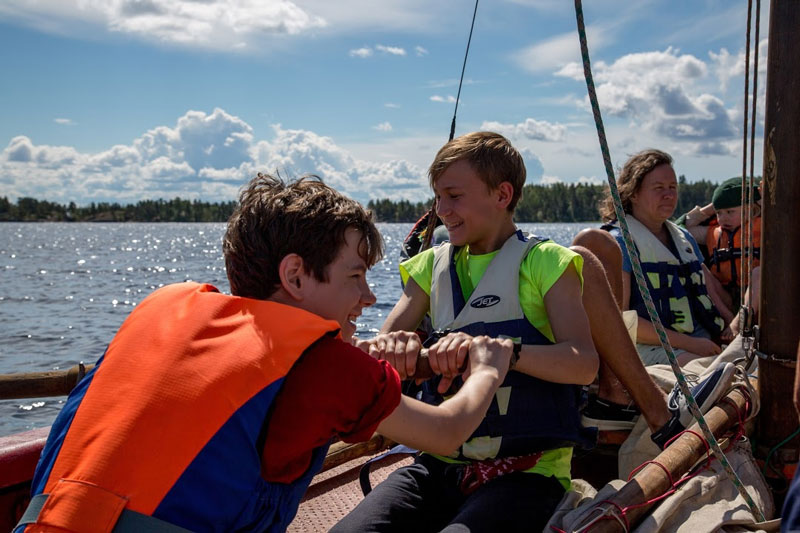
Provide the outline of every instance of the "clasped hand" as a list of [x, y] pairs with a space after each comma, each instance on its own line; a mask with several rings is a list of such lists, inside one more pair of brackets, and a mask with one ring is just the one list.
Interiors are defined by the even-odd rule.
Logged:
[[[513, 346], [512, 341], [493, 339], [486, 337], [474, 337], [461, 332], [452, 332], [440, 338], [428, 347], [428, 359], [432, 372], [442, 376], [438, 388], [439, 393], [447, 392], [455, 376], [463, 374], [465, 378], [472, 372], [479, 368], [488, 367], [500, 373], [500, 379], [503, 379], [508, 368]], [[385, 360], [397, 371], [401, 379], [407, 379], [413, 377], [416, 371], [417, 361], [422, 345], [419, 337], [416, 333], [401, 331], [398, 332], [383, 333], [367, 341], [356, 341], [355, 345], [377, 359]]]

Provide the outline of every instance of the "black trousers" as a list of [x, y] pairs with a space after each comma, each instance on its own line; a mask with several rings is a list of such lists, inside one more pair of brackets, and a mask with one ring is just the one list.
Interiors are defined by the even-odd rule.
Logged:
[[366, 496], [362, 502], [330, 531], [338, 533], [383, 532], [406, 532], [419, 533], [445, 531], [449, 533], [462, 533], [532, 531], [542, 531], [564, 494], [564, 488], [555, 478], [527, 473], [517, 472], [494, 478], [467, 496], [459, 490], [461, 465], [452, 465], [423, 454], [412, 465], [398, 469]]

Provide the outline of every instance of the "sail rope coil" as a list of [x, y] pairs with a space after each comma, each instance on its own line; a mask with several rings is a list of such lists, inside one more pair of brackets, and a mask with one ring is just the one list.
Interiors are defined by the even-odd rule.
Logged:
[[656, 311], [644, 277], [637, 251], [633, 243], [616, 185], [615, 177], [591, 71], [581, 0], [575, 0], [575, 7], [584, 73], [595, 123], [600, 143], [605, 168], [614, 205], [615, 213], [621, 229], [627, 253], [630, 259], [637, 284], [644, 301], [646, 309], [668, 358], [679, 387], [686, 399], [688, 405], [713, 453], [755, 517], [760, 521], [764, 521], [765, 517], [754, 501], [733, 469], [708, 426], [693, 396], [667, 337], [666, 331]]

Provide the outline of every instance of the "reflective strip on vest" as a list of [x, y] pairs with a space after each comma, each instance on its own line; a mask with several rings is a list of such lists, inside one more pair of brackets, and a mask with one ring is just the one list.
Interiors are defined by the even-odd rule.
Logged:
[[[497, 457], [517, 456], [576, 444], [588, 448], [594, 445], [596, 434], [594, 429], [583, 428], [580, 423], [579, 404], [582, 398], [582, 387], [549, 382], [512, 370], [498, 389], [485, 417], [471, 437], [459, 449], [453, 458], [482, 460]], [[463, 331], [472, 335], [486, 335], [497, 338], [510, 338], [528, 345], [547, 345], [553, 343], [526, 319], [519, 300], [519, 269], [528, 252], [543, 241], [518, 231], [507, 240], [493, 259], [466, 303], [454, 268], [457, 249], [448, 242], [435, 248], [430, 305], [435, 328]], [[438, 405], [444, 398], [435, 391], [439, 380], [433, 379], [423, 384], [423, 400]]]
[[[269, 411], [287, 373], [308, 347], [325, 335], [337, 332], [339, 325], [297, 308], [272, 302], [224, 295], [208, 284], [182, 283], [160, 288], [140, 303], [125, 321], [102, 358], [71, 395], [54, 424], [33, 480], [33, 494], [51, 493], [64, 481], [76, 481], [59, 489], [70, 507], [46, 505], [38, 517], [65, 529], [80, 530], [81, 516], [90, 516], [97, 499], [107, 492], [125, 500], [125, 508], [192, 530], [219, 531], [244, 529], [267, 530], [285, 528], [296, 512], [302, 494], [324, 458], [327, 445], [315, 450], [309, 471], [293, 484], [270, 484], [261, 477], [263, 443]], [[90, 494], [77, 494], [81, 484], [100, 488]]]
[[[675, 331], [687, 334], [695, 332], [699, 325], [703, 327], [713, 336], [719, 334], [724, 327], [724, 323], [708, 295], [701, 263], [692, 243], [681, 229], [670, 221], [665, 221], [666, 225], [680, 258], [675, 257], [672, 251], [666, 246], [647, 228], [632, 216], [628, 215], [626, 219], [640, 258], [642, 269], [645, 275], [649, 290], [660, 319], [665, 326]], [[649, 315], [634, 278], [632, 281], [630, 308], [637, 310], [640, 316], [649, 320]], [[615, 227], [613, 232], [619, 233], [619, 228]]]

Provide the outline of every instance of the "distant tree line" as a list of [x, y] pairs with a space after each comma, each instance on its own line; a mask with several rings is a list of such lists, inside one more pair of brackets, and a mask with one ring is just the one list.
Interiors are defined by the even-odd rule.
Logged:
[[[526, 185], [523, 190], [523, 196], [515, 209], [515, 220], [519, 222], [581, 222], [596, 221], [600, 219], [598, 205], [605, 196], [607, 186], [601, 185], [555, 183], [546, 185]], [[414, 203], [404, 200], [395, 202], [387, 199], [369, 201], [367, 207], [373, 211], [380, 222], [415, 222], [430, 208], [431, 200]], [[703, 206], [710, 202], [716, 184], [706, 180], [689, 183], [683, 175], [679, 177], [679, 200], [675, 213], [676, 217], [697, 205]]]
[[[144, 222], [224, 222], [230, 217], [236, 205], [235, 201], [213, 203], [175, 198], [171, 200], [143, 200], [134, 204], [124, 205], [102, 202], [79, 207], [74, 202], [64, 205], [27, 197], [19, 198], [16, 204], [9, 201], [7, 197], [0, 197], [0, 221], [74, 221], [119, 222], [133, 221]], [[515, 218], [518, 222], [583, 222], [599, 220], [598, 205], [605, 195], [606, 186], [599, 185], [554, 183], [547, 185], [525, 185], [523, 196], [516, 209]], [[377, 220], [381, 222], [415, 222], [427, 211], [431, 203], [430, 199], [416, 202], [382, 199], [369, 201], [367, 207], [374, 212]], [[707, 205], [717, 184], [705, 180], [688, 183], [684, 176], [679, 176], [679, 200], [675, 216], [688, 212], [694, 205]]]
[[67, 205], [27, 197], [19, 198], [16, 204], [9, 201], [7, 197], [0, 197], [0, 221], [69, 221], [92, 222], [214, 222], [227, 221], [236, 206], [236, 201], [213, 203], [175, 198], [171, 200], [143, 200], [134, 204], [122, 205], [118, 203], [93, 202], [87, 206], [79, 207], [72, 201]]

